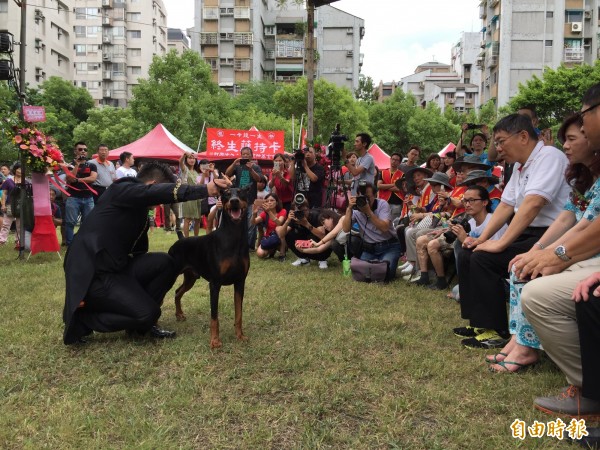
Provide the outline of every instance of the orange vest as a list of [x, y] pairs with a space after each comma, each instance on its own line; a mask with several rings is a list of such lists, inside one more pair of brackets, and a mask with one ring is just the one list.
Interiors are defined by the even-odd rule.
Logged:
[[[467, 186], [458, 186], [450, 193], [450, 197], [455, 198], [456, 198], [462, 201], [462, 199], [466, 190], [467, 190]], [[465, 212], [465, 208], [463, 204], [461, 202], [461, 205], [455, 208], [452, 214], [451, 218], [453, 218]]]
[[[381, 179], [384, 184], [393, 184], [403, 176], [403, 172], [398, 169], [392, 174], [390, 169], [384, 169], [381, 173]], [[399, 199], [404, 200], [404, 196], [402, 192], [393, 192], [389, 190], [378, 190], [378, 198], [387, 201], [389, 200], [392, 194], [396, 195]]]

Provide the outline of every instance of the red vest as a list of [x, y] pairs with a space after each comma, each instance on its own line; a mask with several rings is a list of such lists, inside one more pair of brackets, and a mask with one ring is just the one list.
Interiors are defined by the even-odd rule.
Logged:
[[[392, 174], [390, 169], [384, 169], [381, 173], [381, 177], [383, 184], [393, 184], [403, 176], [403, 172], [398, 169]], [[378, 198], [379, 198], [388, 202], [392, 194], [397, 196], [399, 199], [404, 200], [404, 196], [402, 192], [393, 192], [389, 190], [378, 190]]]

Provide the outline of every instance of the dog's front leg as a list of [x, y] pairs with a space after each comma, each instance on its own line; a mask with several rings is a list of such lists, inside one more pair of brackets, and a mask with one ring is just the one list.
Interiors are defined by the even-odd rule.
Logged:
[[209, 284], [210, 292], [211, 319], [210, 324], [210, 346], [212, 349], [219, 348], [223, 345], [219, 337], [219, 329], [218, 310], [219, 296], [221, 285], [211, 281]]
[[245, 280], [237, 282], [234, 286], [234, 292], [235, 320], [234, 322], [235, 332], [238, 340], [245, 341], [249, 339], [243, 334], [242, 327], [242, 317], [243, 301], [245, 285]]

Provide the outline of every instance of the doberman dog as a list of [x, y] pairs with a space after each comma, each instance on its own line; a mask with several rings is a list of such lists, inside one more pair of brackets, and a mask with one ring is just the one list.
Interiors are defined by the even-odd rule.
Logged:
[[175, 260], [184, 275], [184, 282], [176, 291], [175, 300], [177, 320], [185, 320], [181, 305], [182, 296], [192, 288], [198, 278], [202, 277], [209, 282], [211, 315], [210, 326], [210, 348], [217, 348], [223, 346], [219, 336], [218, 305], [221, 286], [234, 284], [235, 321], [234, 323], [236, 336], [240, 340], [247, 340], [242, 331], [242, 308], [246, 278], [249, 271], [250, 261], [247, 234], [247, 189], [230, 188], [222, 193], [221, 200], [223, 204], [220, 222], [217, 230], [205, 236], [180, 239], [172, 245], [168, 252]]

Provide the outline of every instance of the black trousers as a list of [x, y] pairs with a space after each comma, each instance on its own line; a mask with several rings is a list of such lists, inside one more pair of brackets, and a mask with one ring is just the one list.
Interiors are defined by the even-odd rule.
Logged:
[[503, 280], [508, 277], [507, 265], [516, 255], [527, 252], [541, 237], [547, 228], [527, 228], [519, 238], [503, 252], [497, 253], [490, 253], [483, 251], [474, 252], [468, 249], [460, 248], [457, 259], [458, 267], [461, 317], [470, 321], [470, 325], [474, 327], [501, 330], [508, 330], [508, 324], [506, 298]]
[[147, 253], [134, 258], [122, 273], [101, 273], [94, 278], [85, 298], [85, 307], [77, 310], [74, 317], [88, 329], [100, 332], [110, 332], [124, 330], [135, 330], [143, 332], [155, 325], [161, 314], [160, 307], [165, 296], [176, 281], [179, 271], [174, 261], [167, 253]]
[[320, 239], [303, 227], [297, 228], [299, 229], [293, 228], [287, 233], [285, 238], [288, 248], [299, 258], [321, 261], [324, 261], [328, 259], [332, 252], [331, 247], [320, 253], [316, 254], [308, 254], [300, 252], [296, 249], [295, 244], [297, 240], [311, 240], [319, 241]]
[[580, 302], [576, 303], [576, 313], [579, 332], [581, 354], [583, 383], [583, 395], [584, 397], [600, 401], [600, 359], [598, 359], [598, 350], [600, 347], [600, 298], [596, 297], [591, 294], [596, 287], [595, 285], [590, 292], [590, 299], [586, 302]]

